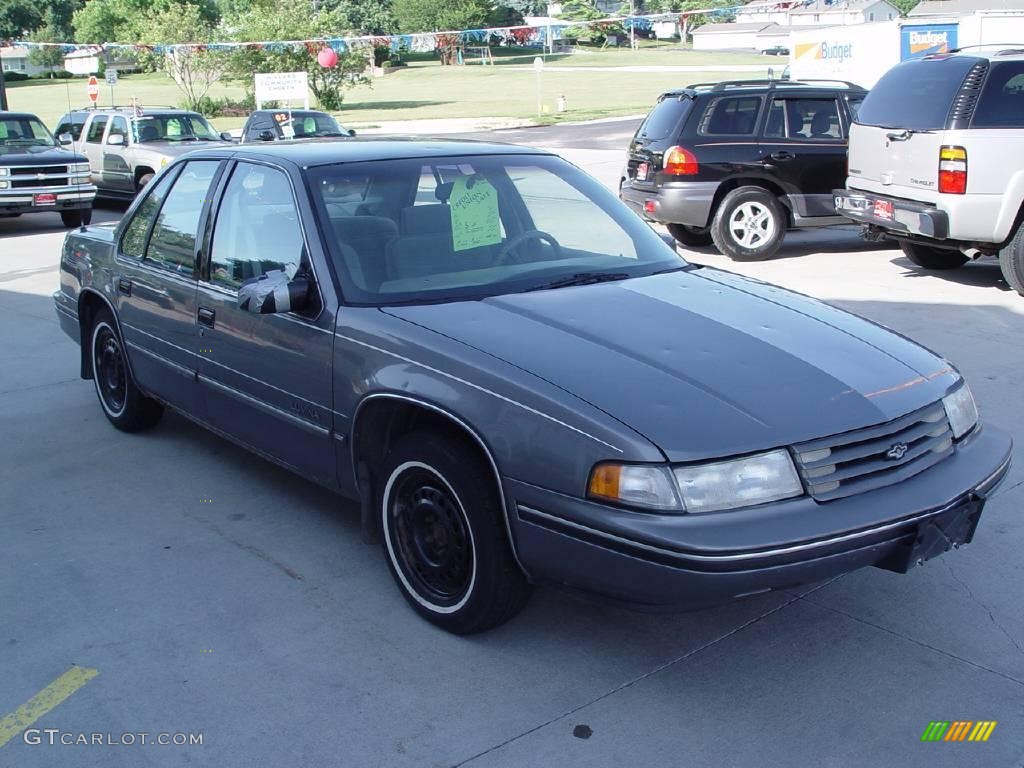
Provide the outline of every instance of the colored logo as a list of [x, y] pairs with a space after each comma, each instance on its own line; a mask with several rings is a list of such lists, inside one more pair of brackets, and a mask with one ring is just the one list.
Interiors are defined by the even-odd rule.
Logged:
[[890, 447], [886, 454], [886, 459], [897, 461], [903, 459], [910, 447], [904, 443], [897, 443]]
[[801, 43], [794, 46], [795, 58], [813, 58], [819, 60], [827, 60], [841, 63], [852, 57], [852, 43], [837, 43], [825, 41], [810, 43]]
[[921, 742], [950, 741], [975, 741], [979, 742], [988, 741], [998, 721], [931, 721], [920, 738]]
[[945, 54], [958, 46], [958, 24], [931, 24], [925, 25], [903, 26], [901, 30], [901, 61], [936, 54]]

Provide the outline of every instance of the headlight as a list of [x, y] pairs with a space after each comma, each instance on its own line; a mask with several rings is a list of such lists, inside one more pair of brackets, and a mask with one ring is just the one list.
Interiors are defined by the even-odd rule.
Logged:
[[971, 431], [977, 423], [979, 418], [977, 407], [969, 386], [964, 382], [958, 389], [943, 398], [943, 404], [955, 439], [959, 439]]
[[588, 485], [588, 496], [598, 500], [662, 511], [671, 510], [680, 511], [680, 504], [667, 466], [629, 465], [605, 463], [596, 466], [592, 472]]
[[6, 189], [10, 186], [8, 181], [0, 181], [0, 189]]
[[728, 461], [677, 467], [674, 472], [686, 512], [693, 513], [709, 512], [764, 503], [802, 495], [803, 488], [790, 456], [785, 449]]
[[10, 172], [8, 168], [4, 167], [0, 167], [0, 176], [8, 176]]
[[90, 170], [90, 165], [87, 161], [83, 163], [76, 163], [72, 164], [69, 168], [69, 172], [73, 174], [84, 173], [88, 173]]

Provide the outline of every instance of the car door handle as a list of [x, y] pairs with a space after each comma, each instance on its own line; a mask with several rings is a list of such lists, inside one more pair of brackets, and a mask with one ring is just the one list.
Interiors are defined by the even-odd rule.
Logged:
[[130, 279], [124, 278], [118, 278], [118, 292], [126, 296], [131, 296], [132, 290], [132, 283]]
[[784, 161], [788, 160], [795, 159], [796, 155], [791, 152], [783, 150], [783, 151], [774, 152], [769, 156], [773, 160], [780, 161]]
[[198, 312], [198, 322], [213, 329], [215, 322], [215, 311], [204, 307], [199, 307]]

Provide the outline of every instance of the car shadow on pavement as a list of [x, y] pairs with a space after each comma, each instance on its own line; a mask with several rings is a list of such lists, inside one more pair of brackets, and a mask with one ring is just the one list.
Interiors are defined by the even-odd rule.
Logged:
[[990, 286], [1005, 292], [1013, 291], [1003, 277], [997, 258], [984, 258], [970, 262], [959, 268], [948, 270], [927, 270], [916, 265], [904, 256], [892, 259], [892, 263], [902, 269], [904, 277], [920, 278], [924, 277], [937, 278], [967, 286], [985, 287]]
[[[0, 239], [29, 235], [50, 233], [63, 231], [70, 232], [73, 228], [64, 225], [58, 212], [24, 214], [14, 218], [0, 217]], [[96, 224], [118, 222], [123, 215], [130, 203], [126, 202], [104, 200], [96, 204], [93, 209], [91, 223]]]

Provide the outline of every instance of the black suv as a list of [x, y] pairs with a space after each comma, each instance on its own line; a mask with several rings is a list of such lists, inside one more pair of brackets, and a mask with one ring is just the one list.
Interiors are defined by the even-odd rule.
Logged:
[[620, 181], [620, 198], [648, 220], [663, 223], [680, 243], [693, 248], [713, 244], [731, 259], [747, 261], [769, 258], [778, 250], [787, 229], [848, 223], [836, 215], [832, 191], [845, 183], [848, 128], [867, 91], [850, 83], [831, 81], [802, 82], [761, 80], [698, 84], [663, 94], [635, 134], [628, 151], [628, 163]]
[[241, 142], [245, 143], [293, 139], [355, 136], [355, 131], [343, 128], [332, 116], [326, 113], [312, 110], [273, 110], [265, 109], [252, 112], [243, 127]]

